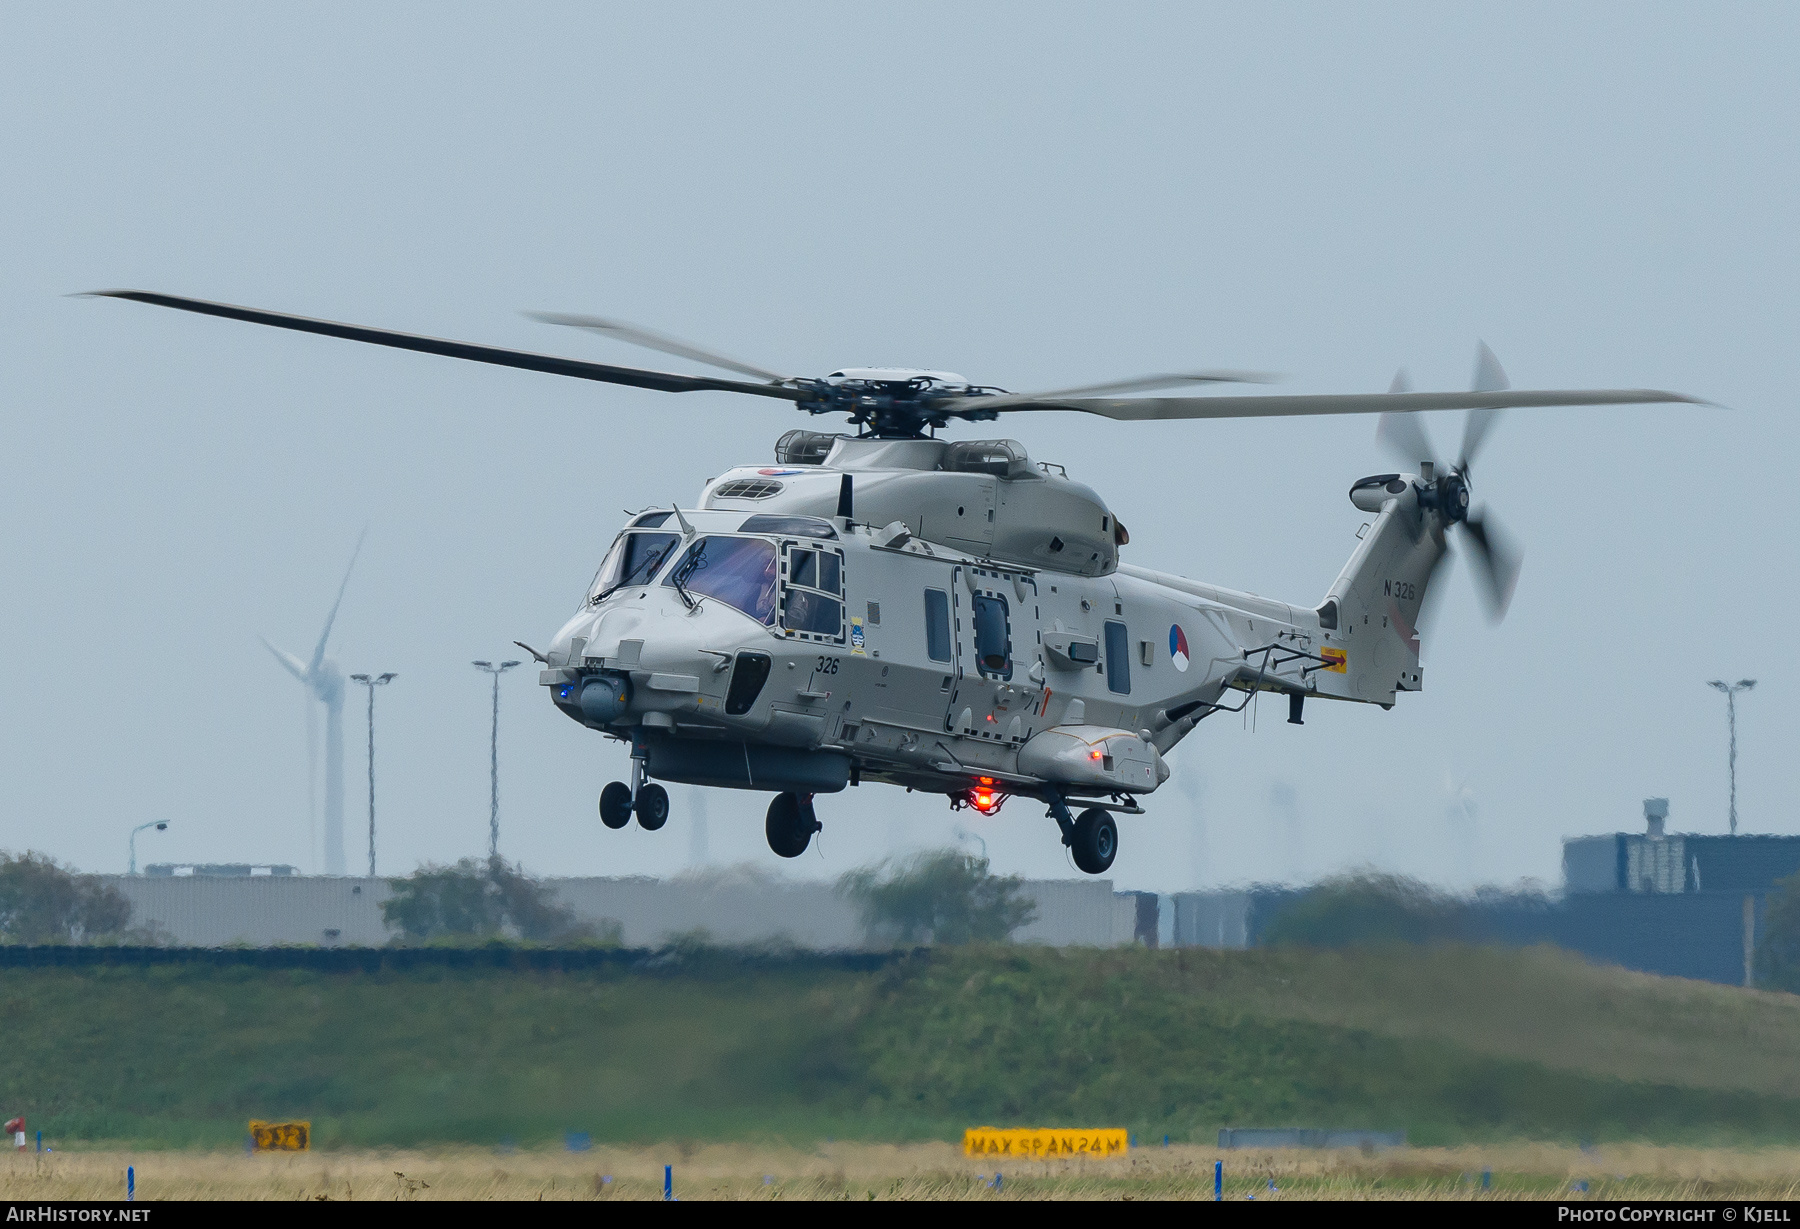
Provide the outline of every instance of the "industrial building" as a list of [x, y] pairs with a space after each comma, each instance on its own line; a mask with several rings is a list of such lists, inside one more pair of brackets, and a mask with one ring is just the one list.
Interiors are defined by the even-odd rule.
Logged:
[[[1778, 881], [1800, 872], [1800, 837], [1669, 833], [1666, 799], [1645, 802], [1645, 831], [1569, 838], [1563, 842], [1564, 885], [1560, 896], [1485, 895], [1467, 906], [1467, 939], [1509, 945], [1549, 943], [1600, 961], [1646, 972], [1735, 984], [1753, 984], [1755, 949], [1770, 893]], [[380, 909], [393, 892], [386, 879], [306, 876], [283, 864], [154, 864], [141, 876], [101, 876], [131, 900], [134, 926], [160, 943], [181, 946], [382, 946], [393, 938]], [[565, 878], [545, 880], [554, 902], [627, 947], [650, 948], [695, 938], [721, 944], [845, 951], [872, 947], [856, 908], [828, 883], [789, 880], [740, 867], [669, 878]], [[1271, 920], [1308, 890], [1284, 886], [1170, 894], [1114, 890], [1110, 880], [1026, 880], [1023, 892], [1037, 903], [1037, 919], [1014, 934], [1015, 941], [1056, 946], [1190, 946], [1232, 949], [1258, 946]]]
[[[1800, 837], [1763, 835], [1704, 835], [1667, 832], [1667, 799], [1645, 801], [1645, 831], [1568, 838], [1563, 841], [1564, 885], [1560, 896], [1508, 895], [1484, 896], [1467, 907], [1468, 940], [1521, 946], [1546, 942], [1601, 962], [1645, 972], [1732, 984], [1754, 984], [1754, 954], [1761, 935], [1767, 899], [1779, 881], [1800, 871]], [[1213, 947], [1256, 947], [1273, 916], [1306, 893], [1290, 887], [1259, 887], [1239, 892], [1186, 893], [1164, 898], [1173, 917], [1166, 942]]]
[[[857, 908], [824, 882], [788, 880], [748, 870], [728, 870], [669, 878], [552, 878], [543, 881], [555, 903], [629, 947], [653, 948], [691, 937], [726, 945], [786, 946], [819, 950], [854, 950], [870, 947]], [[302, 945], [319, 946], [380, 946], [394, 938], [383, 919], [380, 905], [393, 894], [387, 879], [293, 875], [235, 864], [176, 866], [165, 873], [97, 877], [119, 889], [133, 905], [132, 925], [162, 944], [197, 947]], [[1023, 892], [1037, 903], [1037, 919], [1014, 934], [1017, 941], [1055, 946], [1104, 946], [1157, 941], [1157, 897], [1153, 894], [1115, 893], [1109, 880], [1026, 881]]]

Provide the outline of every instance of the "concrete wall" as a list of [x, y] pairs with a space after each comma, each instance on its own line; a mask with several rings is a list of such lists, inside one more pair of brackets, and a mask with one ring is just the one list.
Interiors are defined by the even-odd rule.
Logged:
[[372, 879], [287, 876], [190, 876], [186, 877], [99, 876], [120, 890], [133, 905], [132, 926], [150, 928], [160, 942], [183, 946], [203, 946], [303, 944], [329, 946], [385, 944], [390, 936], [380, 914], [380, 903], [392, 893], [385, 879]]
[[[746, 869], [682, 876], [664, 880], [641, 878], [570, 878], [545, 880], [558, 902], [571, 908], [579, 920], [606, 926], [615, 922], [626, 947], [657, 947], [687, 935], [729, 945], [770, 944], [821, 950], [859, 949], [866, 946], [858, 912], [827, 883], [787, 880]], [[194, 876], [178, 877], [100, 876], [121, 890], [133, 906], [133, 926], [149, 928], [162, 942], [183, 946], [275, 945], [380, 946], [391, 939], [379, 907], [392, 893], [385, 879], [265, 876]], [[1131, 942], [1138, 919], [1136, 894], [1115, 895], [1108, 879], [1027, 881], [1024, 890], [1037, 904], [1037, 919], [1014, 935], [1015, 941], [1053, 946], [1105, 946]]]
[[784, 880], [758, 874], [727, 871], [711, 875], [684, 876], [666, 880], [643, 878], [574, 878], [546, 880], [558, 902], [571, 908], [582, 921], [620, 923], [622, 943], [629, 947], [659, 947], [686, 935], [724, 944], [767, 944], [826, 950], [861, 948], [865, 945], [856, 907], [836, 895], [829, 883]]
[[1016, 942], [1056, 946], [1105, 946], [1115, 942], [1115, 898], [1111, 881], [1102, 879], [1026, 881], [1023, 892], [1036, 902], [1037, 919], [1013, 934]]
[[1167, 906], [1172, 914], [1173, 945], [1192, 946], [1228, 949], [1241, 949], [1250, 946], [1249, 918], [1251, 903], [1250, 892], [1178, 893], [1167, 899]]

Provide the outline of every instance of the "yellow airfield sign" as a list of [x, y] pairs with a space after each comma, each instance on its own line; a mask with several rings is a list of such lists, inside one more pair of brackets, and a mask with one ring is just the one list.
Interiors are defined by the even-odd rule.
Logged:
[[253, 1147], [257, 1151], [301, 1151], [310, 1149], [310, 1121], [274, 1123], [251, 1119], [248, 1125]]
[[1018, 1158], [1023, 1159], [1059, 1159], [1083, 1157], [1106, 1158], [1124, 1158], [1129, 1140], [1125, 1129], [1014, 1128], [1010, 1129], [981, 1127], [965, 1130], [964, 1151], [969, 1156]]

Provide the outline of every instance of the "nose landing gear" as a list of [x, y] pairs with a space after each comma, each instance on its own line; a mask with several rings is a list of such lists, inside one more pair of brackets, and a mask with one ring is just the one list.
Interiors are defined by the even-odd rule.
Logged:
[[641, 827], [654, 832], [664, 826], [671, 810], [666, 788], [656, 783], [646, 783], [643, 779], [643, 760], [634, 757], [632, 761], [632, 781], [630, 785], [614, 781], [603, 788], [599, 802], [599, 812], [602, 823], [610, 829], [620, 829], [626, 826], [635, 812]]
[[813, 833], [822, 829], [814, 811], [812, 795], [800, 795], [793, 793], [782, 793], [775, 796], [768, 808], [765, 829], [768, 842], [772, 851], [784, 858], [798, 857], [808, 848]]

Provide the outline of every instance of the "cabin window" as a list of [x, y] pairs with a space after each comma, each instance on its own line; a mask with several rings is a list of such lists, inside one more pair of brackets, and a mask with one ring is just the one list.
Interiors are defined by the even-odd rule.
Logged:
[[973, 598], [972, 618], [978, 669], [983, 676], [1010, 679], [1012, 675], [1007, 603], [1003, 597], [980, 595]]
[[590, 599], [594, 601], [619, 588], [649, 584], [679, 542], [679, 535], [667, 533], [626, 533], [617, 538], [601, 566], [590, 591]]
[[1129, 638], [1126, 624], [1108, 620], [1105, 624], [1105, 673], [1109, 690], [1119, 694], [1128, 694], [1131, 688], [1130, 679], [1130, 657]]
[[930, 589], [924, 591], [928, 658], [933, 661], [946, 662], [953, 660], [948, 596], [945, 591]]
[[672, 587], [679, 578], [682, 588], [695, 597], [711, 597], [767, 625], [773, 621], [776, 586], [776, 554], [773, 544], [763, 539], [710, 536], [698, 539], [683, 555], [663, 583]]
[[786, 558], [786, 574], [782, 604], [782, 624], [788, 632], [814, 639], [841, 639], [843, 634], [842, 581], [842, 556], [834, 551], [789, 546]]

